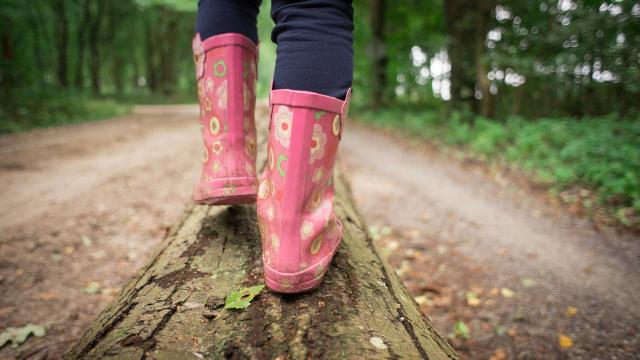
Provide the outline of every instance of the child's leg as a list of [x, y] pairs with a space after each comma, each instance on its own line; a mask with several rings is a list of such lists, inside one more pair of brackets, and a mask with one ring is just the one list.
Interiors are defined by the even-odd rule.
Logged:
[[199, 0], [196, 24], [196, 32], [200, 34], [203, 40], [216, 35], [228, 33], [238, 33], [243, 35], [250, 39], [255, 43], [258, 43], [257, 22], [257, 17], [261, 0]]
[[297, 293], [310, 290], [319, 285], [342, 239], [342, 226], [334, 211], [333, 170], [339, 143], [342, 135], [352, 78], [352, 8], [349, 0], [273, 0], [273, 17], [277, 23], [272, 37], [278, 44], [276, 68], [273, 88], [270, 93], [271, 115], [267, 162], [259, 187], [257, 203], [258, 218], [263, 244], [263, 255], [265, 283], [273, 291], [287, 293]]
[[274, 89], [285, 89], [309, 91], [338, 98], [344, 99], [347, 91], [351, 86], [353, 69], [353, 9], [351, 0], [272, 0], [271, 16], [276, 24], [271, 38], [278, 45], [274, 81]]
[[256, 151], [256, 133], [254, 120], [255, 98], [255, 89], [257, 73], [257, 41], [256, 18], [260, 0], [200, 0], [193, 47], [200, 109], [200, 122], [204, 148], [204, 157], [200, 181], [194, 190], [194, 201], [203, 204], [234, 204], [255, 202], [257, 183], [255, 171]]

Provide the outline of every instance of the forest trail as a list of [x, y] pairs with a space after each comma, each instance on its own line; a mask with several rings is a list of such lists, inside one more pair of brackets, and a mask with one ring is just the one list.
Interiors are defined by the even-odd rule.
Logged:
[[[640, 306], [640, 238], [595, 229], [589, 221], [568, 215], [561, 207], [546, 203], [541, 195], [518, 187], [501, 177], [393, 135], [351, 121], [345, 133], [340, 153], [356, 200], [377, 241], [416, 298], [443, 334], [451, 333], [455, 322], [462, 321], [470, 328], [469, 340], [452, 340], [464, 358], [487, 358], [499, 348], [512, 358], [613, 358], [630, 358], [640, 350]], [[198, 174], [201, 155], [195, 106], [147, 106], [137, 107], [134, 115], [110, 120], [0, 137], [0, 293], [0, 329], [30, 323], [47, 325], [48, 335], [32, 339], [17, 350], [6, 347], [0, 351], [0, 359], [30, 352], [57, 355], [81, 335], [88, 324], [144, 262], [170, 225], [179, 218]], [[562, 350], [558, 343], [560, 333], [573, 339], [573, 346]]]

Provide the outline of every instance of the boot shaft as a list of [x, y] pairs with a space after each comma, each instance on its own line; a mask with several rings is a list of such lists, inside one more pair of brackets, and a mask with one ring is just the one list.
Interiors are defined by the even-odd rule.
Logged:
[[194, 193], [195, 202], [213, 204], [234, 203], [233, 196], [240, 193], [245, 197], [234, 199], [241, 202], [251, 202], [251, 198], [255, 199], [255, 186], [256, 132], [254, 119], [257, 70], [257, 46], [249, 39], [239, 34], [231, 33], [214, 36], [202, 41], [198, 33], [193, 40], [193, 47], [200, 112], [199, 120], [204, 146], [204, 160], [201, 179]]
[[258, 195], [258, 213], [263, 241], [264, 259], [267, 279], [275, 277], [278, 284], [268, 284], [271, 288], [291, 285], [293, 291], [298, 283], [310, 284], [321, 278], [341, 238], [341, 225], [333, 210], [333, 171], [346, 113], [348, 102], [315, 93], [286, 90], [272, 90], [270, 100], [271, 109], [267, 165], [262, 175]]

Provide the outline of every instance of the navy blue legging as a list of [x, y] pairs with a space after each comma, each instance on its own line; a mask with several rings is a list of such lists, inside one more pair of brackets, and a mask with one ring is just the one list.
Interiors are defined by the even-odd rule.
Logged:
[[[272, 34], [272, 39], [277, 45], [277, 55], [273, 85], [274, 89], [285, 89], [309, 91], [344, 99], [347, 91], [351, 87], [353, 74], [353, 15], [352, 0], [272, 0], [271, 16], [275, 24]], [[240, 33], [258, 43], [257, 18], [261, 0], [199, 0], [196, 28], [203, 40], [212, 36], [225, 33]]]

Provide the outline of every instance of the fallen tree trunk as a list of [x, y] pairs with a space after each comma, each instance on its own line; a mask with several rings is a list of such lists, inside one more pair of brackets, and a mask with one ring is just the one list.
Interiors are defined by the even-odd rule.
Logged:
[[457, 355], [420, 312], [393, 271], [375, 248], [362, 220], [355, 210], [347, 184], [342, 175], [336, 174], [336, 211], [344, 225], [344, 237], [333, 263], [322, 285], [316, 291], [296, 296], [281, 296], [264, 291], [245, 310], [226, 310], [218, 314], [213, 310], [222, 307], [226, 294], [244, 287], [262, 284], [261, 248], [254, 206], [213, 207], [193, 206], [188, 209], [182, 220], [169, 234], [146, 267], [121, 292], [110, 306], [99, 315], [82, 338], [65, 357], [69, 359], [114, 357], [120, 359], [246, 358], [267, 359], [301, 359], [314, 358], [349, 359], [395, 358], [456, 359]]

